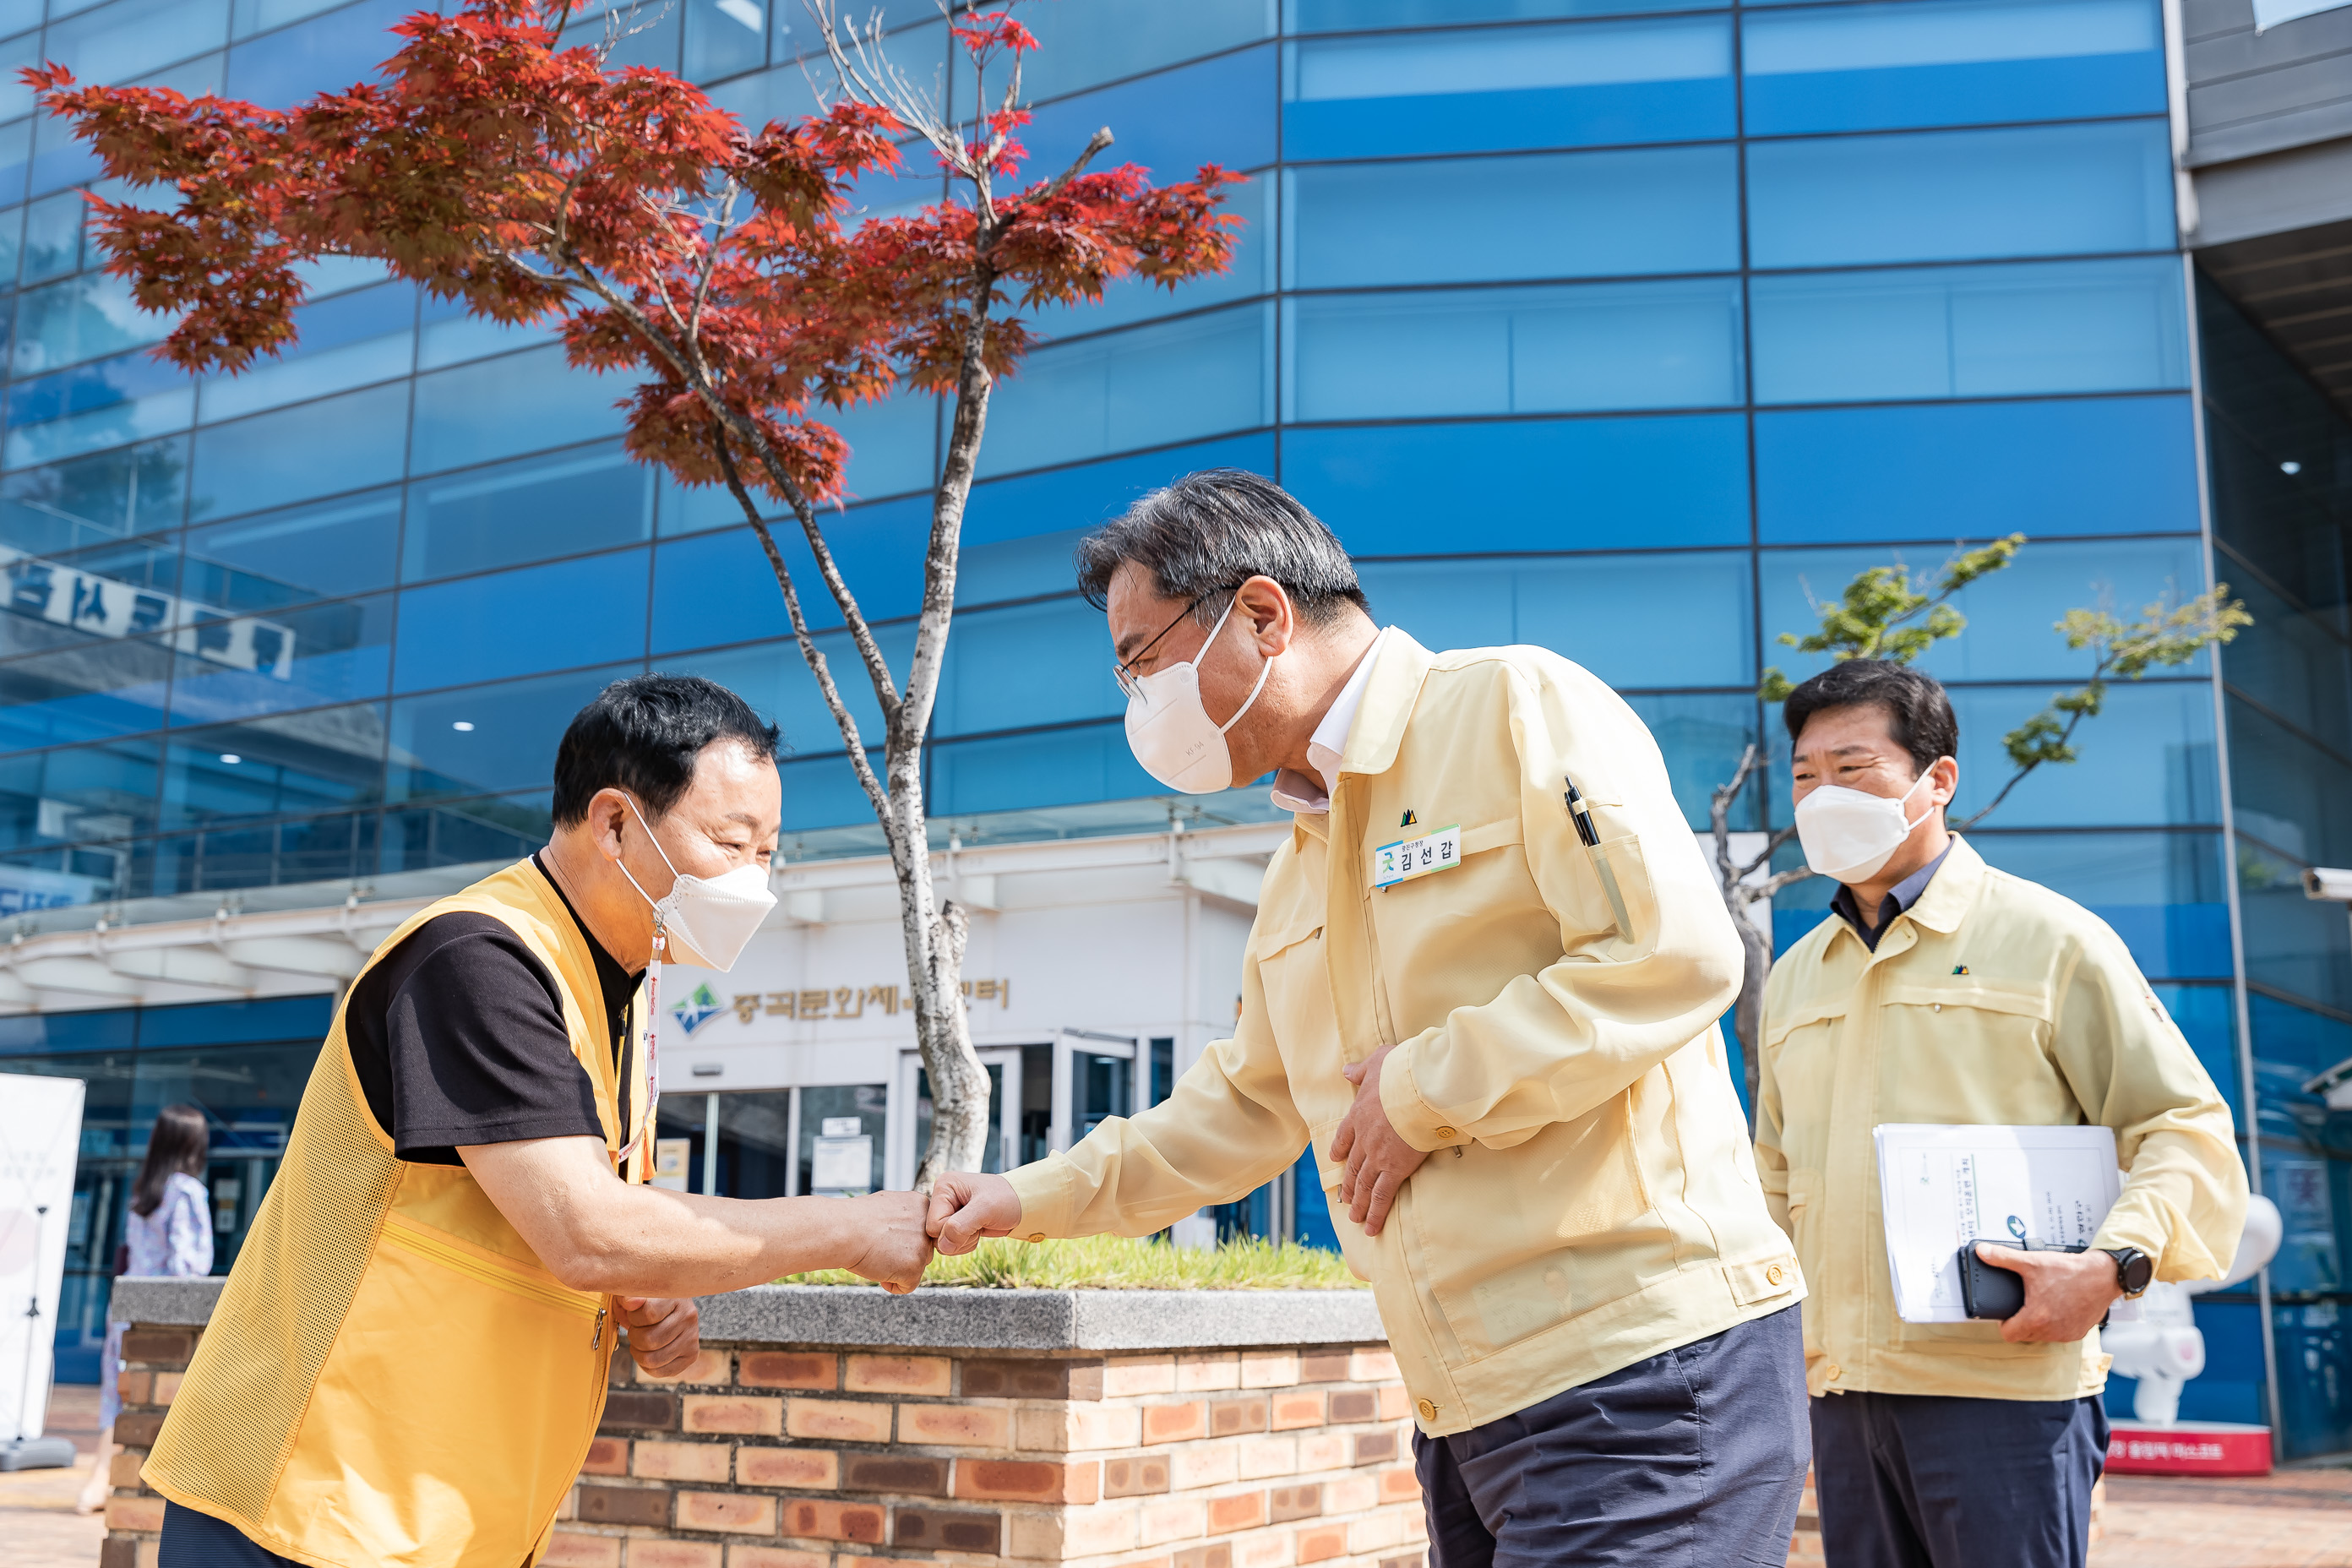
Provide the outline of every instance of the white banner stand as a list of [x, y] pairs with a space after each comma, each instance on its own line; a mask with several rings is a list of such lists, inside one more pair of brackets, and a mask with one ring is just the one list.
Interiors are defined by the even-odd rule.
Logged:
[[53, 1352], [86, 1084], [76, 1079], [0, 1074], [0, 1471], [71, 1467], [78, 1459], [70, 1439], [43, 1436], [53, 1368]]

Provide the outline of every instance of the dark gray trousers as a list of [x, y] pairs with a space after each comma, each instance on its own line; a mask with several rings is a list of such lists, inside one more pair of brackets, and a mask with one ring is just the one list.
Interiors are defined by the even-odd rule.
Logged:
[[1811, 1400], [1816, 1492], [1829, 1568], [2081, 1568], [2086, 1563], [2092, 1489], [2103, 1471], [2110, 1428], [2100, 1396], [2042, 1402], [1853, 1392]]
[[1690, 1568], [1786, 1564], [1810, 1452], [1800, 1308], [1792, 1307], [1655, 1356], [1468, 1431], [1441, 1438], [1413, 1437], [1434, 1568], [1558, 1568], [1566, 1564]]

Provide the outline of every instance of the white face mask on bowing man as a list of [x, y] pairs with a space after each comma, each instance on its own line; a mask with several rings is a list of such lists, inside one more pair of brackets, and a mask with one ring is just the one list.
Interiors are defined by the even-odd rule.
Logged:
[[1957, 761], [1942, 756], [1915, 773], [1913, 758], [1894, 738], [1891, 712], [1880, 702], [1823, 710], [1811, 717], [1795, 743], [1792, 773], [1794, 819], [1808, 866], [1818, 874], [1857, 887], [1893, 870], [1897, 879], [1940, 854], [1949, 837], [1942, 817], [1957, 789]]

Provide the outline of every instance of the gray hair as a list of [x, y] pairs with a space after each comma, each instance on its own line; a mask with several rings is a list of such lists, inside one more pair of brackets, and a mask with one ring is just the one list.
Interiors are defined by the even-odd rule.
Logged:
[[1283, 587], [1306, 625], [1328, 625], [1349, 604], [1369, 614], [1370, 605], [1345, 549], [1328, 527], [1273, 481], [1244, 469], [1221, 468], [1198, 471], [1139, 499], [1121, 518], [1082, 538], [1074, 554], [1080, 592], [1097, 609], [1106, 605], [1110, 580], [1122, 564], [1131, 562], [1150, 572], [1160, 595], [1194, 603], [1192, 617], [1205, 626], [1222, 612], [1225, 597], [1252, 576], [1265, 576]]

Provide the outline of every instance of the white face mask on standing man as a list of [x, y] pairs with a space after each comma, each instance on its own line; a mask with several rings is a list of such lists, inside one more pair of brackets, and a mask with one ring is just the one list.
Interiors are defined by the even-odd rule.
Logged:
[[1818, 874], [1849, 884], [1864, 881], [1885, 867], [1912, 831], [1938, 808], [1933, 802], [1916, 818], [1906, 816], [1906, 802], [1932, 774], [1932, 763], [1900, 797], [1888, 797], [1843, 785], [1820, 784], [1797, 804], [1793, 816], [1808, 867]]

